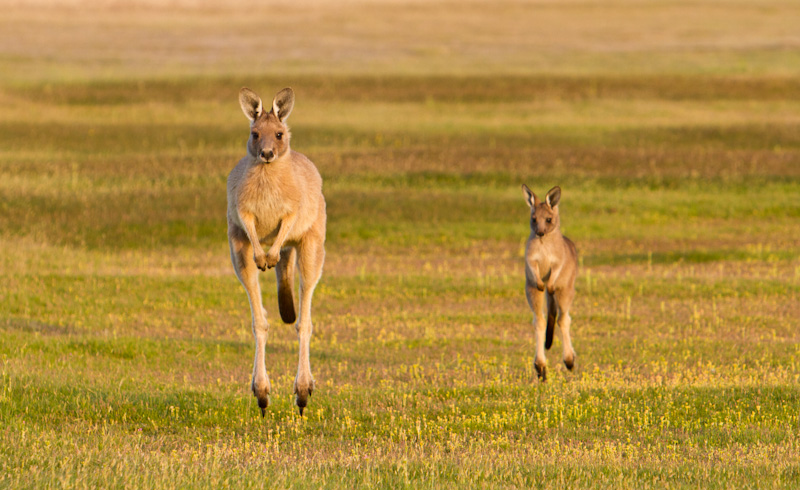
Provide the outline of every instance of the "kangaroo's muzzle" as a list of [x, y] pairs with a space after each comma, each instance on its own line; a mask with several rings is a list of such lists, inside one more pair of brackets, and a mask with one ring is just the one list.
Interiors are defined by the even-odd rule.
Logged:
[[259, 155], [262, 162], [269, 163], [270, 163], [274, 160], [275, 156], [274, 151], [270, 150], [262, 150]]

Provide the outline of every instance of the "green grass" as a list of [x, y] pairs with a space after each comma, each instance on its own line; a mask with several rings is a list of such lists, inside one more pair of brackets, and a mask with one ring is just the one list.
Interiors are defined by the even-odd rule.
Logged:
[[[342, 13], [321, 5], [307, 28], [322, 38], [339, 31], [318, 19], [361, 19], [352, 29], [375, 43], [366, 52], [345, 41], [335, 49], [313, 37], [277, 68], [242, 63], [256, 43], [229, 54], [226, 43], [257, 38], [246, 17], [229, 10], [177, 9], [181, 22], [134, 9], [127, 18], [102, 9], [71, 18], [68, 11], [9, 10], [0, 37], [37, 31], [37, 42], [0, 51], [0, 56], [0, 163], [0, 488], [796, 488], [800, 479], [800, 157], [798, 51], [785, 37], [795, 6], [776, 1], [764, 5], [664, 2], [647, 5], [621, 1], [603, 7], [586, 1], [561, 8], [537, 3], [536, 30], [521, 27], [520, 5], [500, 2], [496, 24], [484, 19], [480, 3], [468, 3], [443, 31], [419, 28], [421, 41], [375, 19], [422, 27], [445, 12], [442, 4], [344, 6]], [[294, 328], [278, 321], [273, 274], [261, 275], [271, 328], [266, 360], [274, 396], [263, 420], [249, 389], [253, 350], [248, 301], [230, 266], [225, 227], [226, 175], [243, 153], [248, 129], [235, 95], [245, 84], [265, 97], [290, 84], [298, 95], [291, 123], [293, 148], [311, 157], [323, 175], [328, 211], [327, 254], [323, 278], [315, 293], [311, 367], [318, 383], [304, 417], [298, 416], [291, 392], [298, 360]], [[559, 339], [548, 353], [549, 381], [538, 383], [533, 365], [535, 341], [523, 288], [523, 255], [529, 213], [519, 185], [525, 181], [538, 194], [562, 186], [562, 227], [581, 252], [572, 330], [578, 357], [574, 373], [561, 365]], [[156, 32], [174, 41], [173, 50], [145, 63], [122, 40], [147, 41]], [[226, 56], [200, 67], [187, 28]], [[575, 19], [584, 34], [553, 41], [552, 17]], [[127, 35], [92, 44], [110, 26]], [[47, 39], [63, 47], [60, 58], [47, 55]], [[475, 50], [474, 25], [484, 26], [481, 49]], [[277, 44], [295, 39], [292, 29]]]

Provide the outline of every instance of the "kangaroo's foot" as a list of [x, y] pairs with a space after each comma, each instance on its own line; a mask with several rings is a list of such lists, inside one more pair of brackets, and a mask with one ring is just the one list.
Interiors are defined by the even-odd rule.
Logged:
[[576, 355], [574, 351], [571, 352], [564, 355], [563, 361], [568, 370], [572, 370], [574, 366]]
[[260, 410], [263, 418], [265, 415], [266, 409], [269, 404], [269, 396], [271, 389], [270, 383], [268, 377], [263, 380], [258, 380], [258, 382], [254, 376], [251, 386], [254, 395], [257, 399]]
[[535, 362], [534, 366], [536, 370], [538, 377], [542, 382], [546, 382], [547, 367], [546, 369], [546, 361], [537, 359]]
[[295, 399], [295, 403], [299, 409], [299, 412], [302, 417], [304, 409], [307, 405], [308, 399], [311, 395], [315, 387], [315, 380], [309, 376], [310, 377], [296, 378], [294, 386]]

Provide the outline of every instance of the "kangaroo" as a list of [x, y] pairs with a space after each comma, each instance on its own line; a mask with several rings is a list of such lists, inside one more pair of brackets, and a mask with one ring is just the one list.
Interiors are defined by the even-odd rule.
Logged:
[[574, 243], [560, 232], [559, 202], [562, 190], [557, 186], [547, 192], [544, 203], [523, 183], [522, 187], [531, 212], [530, 222], [531, 232], [526, 245], [526, 295], [529, 305], [533, 312], [536, 338], [535, 368], [542, 381], [546, 381], [546, 364], [545, 349], [551, 348], [556, 317], [562, 334], [563, 352], [563, 361], [568, 369], [572, 370], [576, 355], [571, 343], [570, 332], [571, 319], [569, 312], [575, 293], [574, 286], [578, 268], [577, 261], [577, 251]]
[[[227, 222], [231, 259], [236, 275], [246, 291], [251, 309], [253, 334], [255, 339], [255, 355], [251, 387], [264, 417], [268, 405], [271, 386], [265, 365], [265, 351], [268, 334], [267, 313], [263, 306], [257, 271], [276, 267], [279, 314], [285, 323], [294, 323], [299, 339], [299, 363], [294, 385], [295, 401], [301, 416], [315, 385], [310, 367], [309, 346], [312, 333], [311, 311], [312, 295], [321, 276], [325, 254], [324, 244], [326, 235], [326, 204], [322, 191], [322, 179], [316, 167], [307, 157], [290, 149], [290, 132], [285, 123], [294, 106], [294, 91], [287, 87], [276, 94], [269, 111], [265, 111], [260, 97], [249, 88], [241, 88], [239, 95], [241, 108], [250, 122], [250, 135], [247, 145], [247, 153], [229, 174], [227, 185]], [[300, 273], [299, 318], [296, 314], [294, 298], [294, 277], [297, 266]], [[261, 245], [269, 246], [266, 253]]]

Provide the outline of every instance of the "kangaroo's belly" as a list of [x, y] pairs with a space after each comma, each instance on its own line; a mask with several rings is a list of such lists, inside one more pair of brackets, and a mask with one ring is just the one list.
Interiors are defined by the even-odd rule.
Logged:
[[316, 215], [304, 202], [293, 208], [286, 200], [269, 203], [263, 203], [256, 209], [252, 211], [259, 240], [263, 245], [271, 245], [277, 237], [284, 222], [294, 216], [294, 222], [285, 241], [286, 245], [293, 245], [300, 240], [316, 219]]

